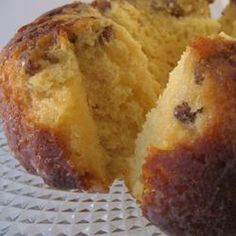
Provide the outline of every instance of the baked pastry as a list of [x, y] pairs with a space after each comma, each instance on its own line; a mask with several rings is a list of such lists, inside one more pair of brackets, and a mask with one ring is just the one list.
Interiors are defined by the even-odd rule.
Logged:
[[[133, 194], [139, 199], [145, 216], [152, 222], [171, 235], [182, 236], [210, 236], [219, 235], [230, 236], [235, 235], [236, 231], [236, 136], [236, 40], [224, 35], [213, 38], [199, 37], [191, 43], [178, 65], [171, 74], [167, 87], [159, 99], [157, 107], [149, 113], [142, 132], [138, 137], [135, 154], [133, 174]], [[140, 169], [142, 169], [141, 180], [140, 179]]]
[[222, 16], [219, 21], [221, 25], [222, 29], [222, 31], [234, 37], [236, 37], [236, 1], [234, 0], [230, 0], [230, 2], [226, 7], [222, 14]]
[[[155, 105], [158, 96], [165, 85], [168, 72], [175, 64], [182, 50], [190, 39], [197, 34], [207, 34], [219, 31], [218, 23], [208, 18], [208, 6], [207, 1], [203, 0], [193, 3], [189, 1], [176, 1], [176, 4], [167, 4], [163, 1], [114, 1], [110, 2], [106, 1], [97, 1], [91, 5], [77, 2], [59, 8], [45, 14], [37, 19], [32, 23], [20, 29], [16, 35], [0, 54], [0, 108], [5, 130], [10, 147], [14, 155], [29, 172], [41, 176], [48, 185], [57, 188], [86, 190], [92, 192], [108, 191], [109, 187], [115, 178], [125, 178], [128, 184], [130, 175], [129, 167], [131, 157], [134, 151], [135, 140], [143, 125], [146, 113]], [[139, 27], [142, 22], [143, 28]]]

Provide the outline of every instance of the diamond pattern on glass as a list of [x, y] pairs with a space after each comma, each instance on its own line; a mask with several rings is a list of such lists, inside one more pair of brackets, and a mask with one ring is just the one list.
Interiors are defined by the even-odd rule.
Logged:
[[3, 236], [43, 236], [47, 235], [58, 236], [89, 236], [93, 235], [136, 236], [154, 235], [163, 236], [163, 234], [143, 217], [140, 209], [121, 181], [116, 181], [111, 188], [109, 194], [93, 194], [73, 192], [58, 191], [50, 188], [44, 184], [40, 177], [33, 176], [28, 174], [10, 154], [5, 137], [0, 126], [0, 227], [0, 235]]

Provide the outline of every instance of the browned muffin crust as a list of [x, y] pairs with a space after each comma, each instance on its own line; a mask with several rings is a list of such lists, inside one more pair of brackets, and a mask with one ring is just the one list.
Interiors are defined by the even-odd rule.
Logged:
[[152, 149], [148, 160], [143, 169], [143, 177], [146, 188], [143, 199], [142, 205], [144, 214], [150, 221], [159, 226], [162, 230], [167, 232], [171, 235], [182, 236], [231, 236], [235, 234], [236, 230], [236, 220], [235, 216], [236, 208], [236, 185], [236, 163], [235, 140], [231, 143], [230, 139], [220, 141], [214, 133], [198, 141], [191, 145], [183, 145], [176, 148], [175, 151], [160, 151]]
[[[231, 62], [236, 57], [235, 41], [226, 40], [220, 37], [215, 39], [199, 38], [192, 43], [192, 47], [198, 54], [202, 64], [201, 71], [205, 71], [214, 83], [212, 94], [212, 106], [216, 106], [218, 114], [217, 118], [213, 118], [211, 127], [207, 127], [202, 135], [194, 141], [176, 144], [174, 148], [170, 150], [159, 150], [155, 147], [151, 147], [146, 163], [143, 168], [143, 172], [144, 194], [142, 204], [144, 215], [152, 222], [171, 235], [180, 236], [230, 236], [235, 234], [236, 230], [236, 150], [236, 80], [236, 64]], [[204, 110], [209, 108], [204, 105]], [[204, 83], [205, 79], [200, 82]]]

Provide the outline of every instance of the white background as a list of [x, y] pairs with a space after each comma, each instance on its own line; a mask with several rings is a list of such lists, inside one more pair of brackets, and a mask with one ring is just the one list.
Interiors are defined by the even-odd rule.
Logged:
[[[72, 2], [74, 0], [0, 0], [0, 49], [4, 46], [15, 33], [17, 29], [25, 24], [29, 23], [37, 17], [46, 11], [53, 9], [55, 7], [68, 3]], [[216, 18], [219, 14], [219, 9], [221, 9], [227, 4], [228, 0], [217, 0], [213, 8], [213, 13]]]

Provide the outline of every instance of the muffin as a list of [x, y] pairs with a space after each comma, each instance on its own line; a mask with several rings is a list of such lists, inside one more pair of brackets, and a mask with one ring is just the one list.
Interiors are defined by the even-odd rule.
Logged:
[[[142, 129], [146, 114], [155, 106], [157, 98], [165, 85], [168, 73], [174, 66], [182, 50], [190, 39], [197, 34], [210, 34], [218, 31], [218, 23], [210, 19], [207, 1], [199, 1], [195, 4], [190, 1], [178, 1], [174, 4], [167, 4], [163, 1], [160, 7], [156, 5], [158, 1], [114, 1], [110, 2], [106, 1], [97, 1], [91, 5], [78, 2], [61, 7], [46, 13], [27, 26], [22, 27], [1, 53], [0, 60], [0, 110], [9, 144], [13, 154], [30, 173], [41, 176], [49, 186], [61, 189], [75, 189], [93, 192], [106, 192], [115, 178], [125, 178], [129, 183], [130, 173], [130, 161], [134, 152], [135, 140]], [[181, 14], [176, 14], [176, 9], [181, 9]]]
[[180, 236], [212, 236], [216, 235], [233, 236], [236, 231], [236, 148], [236, 82], [236, 40], [225, 35], [212, 38], [199, 37], [192, 42], [171, 74], [167, 87], [159, 99], [156, 107], [148, 114], [143, 130], [137, 140], [134, 160], [132, 164], [133, 168], [133, 180], [130, 185], [134, 186], [132, 190], [135, 197], [140, 201], [145, 216], [153, 223], [157, 225], [164, 231], [171, 235]]

